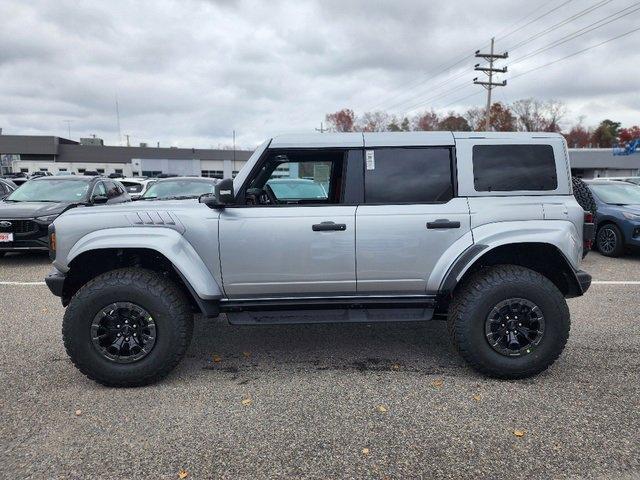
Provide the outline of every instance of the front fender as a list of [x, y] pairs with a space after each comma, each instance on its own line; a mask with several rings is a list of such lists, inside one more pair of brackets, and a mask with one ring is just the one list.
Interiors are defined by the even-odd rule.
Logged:
[[222, 292], [214, 277], [190, 243], [178, 232], [170, 228], [154, 227], [122, 227], [94, 231], [82, 237], [71, 247], [64, 263], [55, 261], [54, 266], [63, 273], [68, 271], [68, 266], [73, 259], [86, 252], [102, 249], [131, 249], [138, 248], [155, 250], [168, 259], [201, 299], [208, 300], [216, 300], [222, 298]]

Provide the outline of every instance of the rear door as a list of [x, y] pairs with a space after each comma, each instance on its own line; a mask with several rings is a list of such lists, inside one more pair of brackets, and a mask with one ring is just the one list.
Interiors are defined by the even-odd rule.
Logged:
[[357, 289], [359, 294], [426, 294], [435, 293], [427, 288], [428, 280], [436, 265], [450, 248], [455, 244], [455, 250], [460, 251], [473, 243], [470, 231], [470, 218], [467, 199], [455, 197], [454, 152], [452, 145], [406, 146], [385, 146], [373, 141], [368, 141], [365, 133], [365, 203], [359, 206], [356, 215]]

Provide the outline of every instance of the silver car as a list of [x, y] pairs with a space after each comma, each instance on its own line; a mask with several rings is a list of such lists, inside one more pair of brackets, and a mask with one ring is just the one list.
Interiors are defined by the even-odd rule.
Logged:
[[230, 323], [257, 325], [278, 323], [416, 321], [446, 318], [454, 345], [471, 366], [486, 375], [512, 379], [533, 376], [550, 366], [561, 353], [569, 336], [570, 318], [565, 298], [583, 295], [592, 278], [579, 268], [594, 228], [573, 196], [567, 149], [562, 135], [545, 133], [413, 132], [409, 133], [357, 133], [280, 136], [269, 139], [257, 149], [237, 176], [217, 183], [215, 195], [200, 197], [200, 202], [148, 201], [114, 206], [70, 210], [58, 218], [49, 230], [53, 269], [45, 281], [66, 307], [63, 323], [64, 342], [72, 362], [88, 377], [106, 385], [129, 386], [149, 384], [168, 374], [186, 352], [193, 329], [194, 313], [214, 317], [223, 312]]

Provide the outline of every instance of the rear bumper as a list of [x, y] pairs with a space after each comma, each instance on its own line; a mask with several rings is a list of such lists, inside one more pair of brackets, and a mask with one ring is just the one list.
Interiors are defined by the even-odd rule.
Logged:
[[59, 297], [62, 297], [64, 284], [66, 277], [65, 275], [54, 268], [49, 272], [45, 278], [45, 282], [48, 287], [53, 294]]

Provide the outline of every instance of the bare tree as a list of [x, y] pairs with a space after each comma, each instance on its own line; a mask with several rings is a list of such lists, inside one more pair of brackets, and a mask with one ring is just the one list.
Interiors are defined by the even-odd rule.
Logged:
[[386, 131], [388, 126], [390, 122], [390, 117], [386, 112], [380, 111], [376, 111], [374, 112], [365, 112], [358, 120], [358, 124], [357, 129], [366, 132], [377, 132]]

